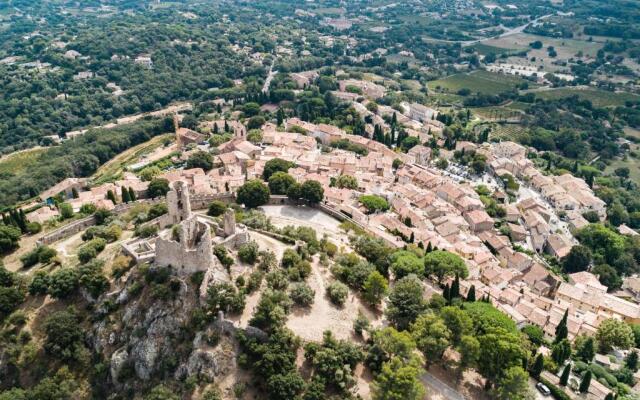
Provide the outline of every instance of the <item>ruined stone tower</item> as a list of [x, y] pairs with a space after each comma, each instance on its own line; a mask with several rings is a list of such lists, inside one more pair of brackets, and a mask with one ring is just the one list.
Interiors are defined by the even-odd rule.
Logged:
[[195, 215], [182, 221], [174, 228], [177, 232], [172, 229], [162, 232], [156, 241], [156, 249], [155, 264], [162, 266], [171, 266], [176, 269], [178, 273], [190, 274], [199, 271], [206, 271], [215, 264], [214, 256], [212, 252], [212, 239], [210, 229], [208, 225], [198, 220]]
[[177, 181], [172, 184], [172, 189], [167, 194], [167, 200], [168, 216], [165, 225], [170, 225], [177, 224], [191, 217], [191, 209], [188, 185], [183, 181]]
[[235, 214], [233, 210], [228, 208], [224, 214], [224, 233], [225, 237], [228, 237], [235, 234], [236, 233], [236, 229]]

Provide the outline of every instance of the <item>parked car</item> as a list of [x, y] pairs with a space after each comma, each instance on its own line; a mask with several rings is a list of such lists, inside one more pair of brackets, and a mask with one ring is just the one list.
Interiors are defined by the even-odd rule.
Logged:
[[551, 393], [550, 389], [545, 385], [542, 383], [540, 382], [536, 384], [536, 387], [540, 393], [541, 393], [545, 396], [549, 396]]

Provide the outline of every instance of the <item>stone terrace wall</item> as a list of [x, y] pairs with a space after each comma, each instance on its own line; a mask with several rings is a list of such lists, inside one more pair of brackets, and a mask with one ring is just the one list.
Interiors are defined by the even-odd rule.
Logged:
[[96, 221], [95, 216], [90, 216], [85, 218], [75, 221], [53, 231], [45, 235], [37, 241], [37, 245], [47, 245], [66, 238], [71, 236], [91, 226], [95, 225]]
[[[87, 228], [96, 224], [95, 216], [90, 216], [85, 218], [75, 221], [56, 229], [45, 235], [39, 240], [37, 241], [37, 245], [47, 245], [69, 237]], [[121, 214], [140, 204], [155, 204], [160, 202], [164, 199], [144, 199], [129, 203], [124, 203], [116, 205], [112, 211], [115, 214]]]

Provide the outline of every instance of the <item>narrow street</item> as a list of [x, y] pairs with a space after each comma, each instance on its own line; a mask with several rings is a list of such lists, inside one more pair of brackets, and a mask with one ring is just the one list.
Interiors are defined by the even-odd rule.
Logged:
[[421, 376], [421, 380], [425, 386], [427, 390], [427, 399], [434, 399], [457, 400], [466, 400], [464, 396], [441, 380], [436, 377], [428, 371], [424, 371], [426, 372]]

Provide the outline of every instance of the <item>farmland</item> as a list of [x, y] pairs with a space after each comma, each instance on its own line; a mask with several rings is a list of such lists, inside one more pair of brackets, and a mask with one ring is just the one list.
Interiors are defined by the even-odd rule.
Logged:
[[13, 175], [24, 171], [37, 164], [39, 155], [43, 153], [46, 150], [43, 148], [32, 148], [34, 149], [25, 150], [12, 153], [0, 158], [0, 177]]
[[548, 100], [559, 99], [577, 95], [582, 99], [591, 101], [594, 106], [601, 107], [610, 107], [623, 105], [628, 101], [636, 101], [640, 100], [640, 96], [631, 93], [623, 92], [611, 92], [597, 89], [585, 88], [559, 88], [557, 89], [553, 89], [541, 91], [534, 91], [536, 97]]
[[452, 75], [448, 77], [434, 81], [428, 82], [429, 89], [454, 93], [465, 88], [478, 93], [491, 95], [511, 90], [515, 88], [519, 85], [527, 81], [519, 77], [513, 76], [506, 76], [501, 74], [484, 71], [478, 71], [470, 73], [463, 73]]

